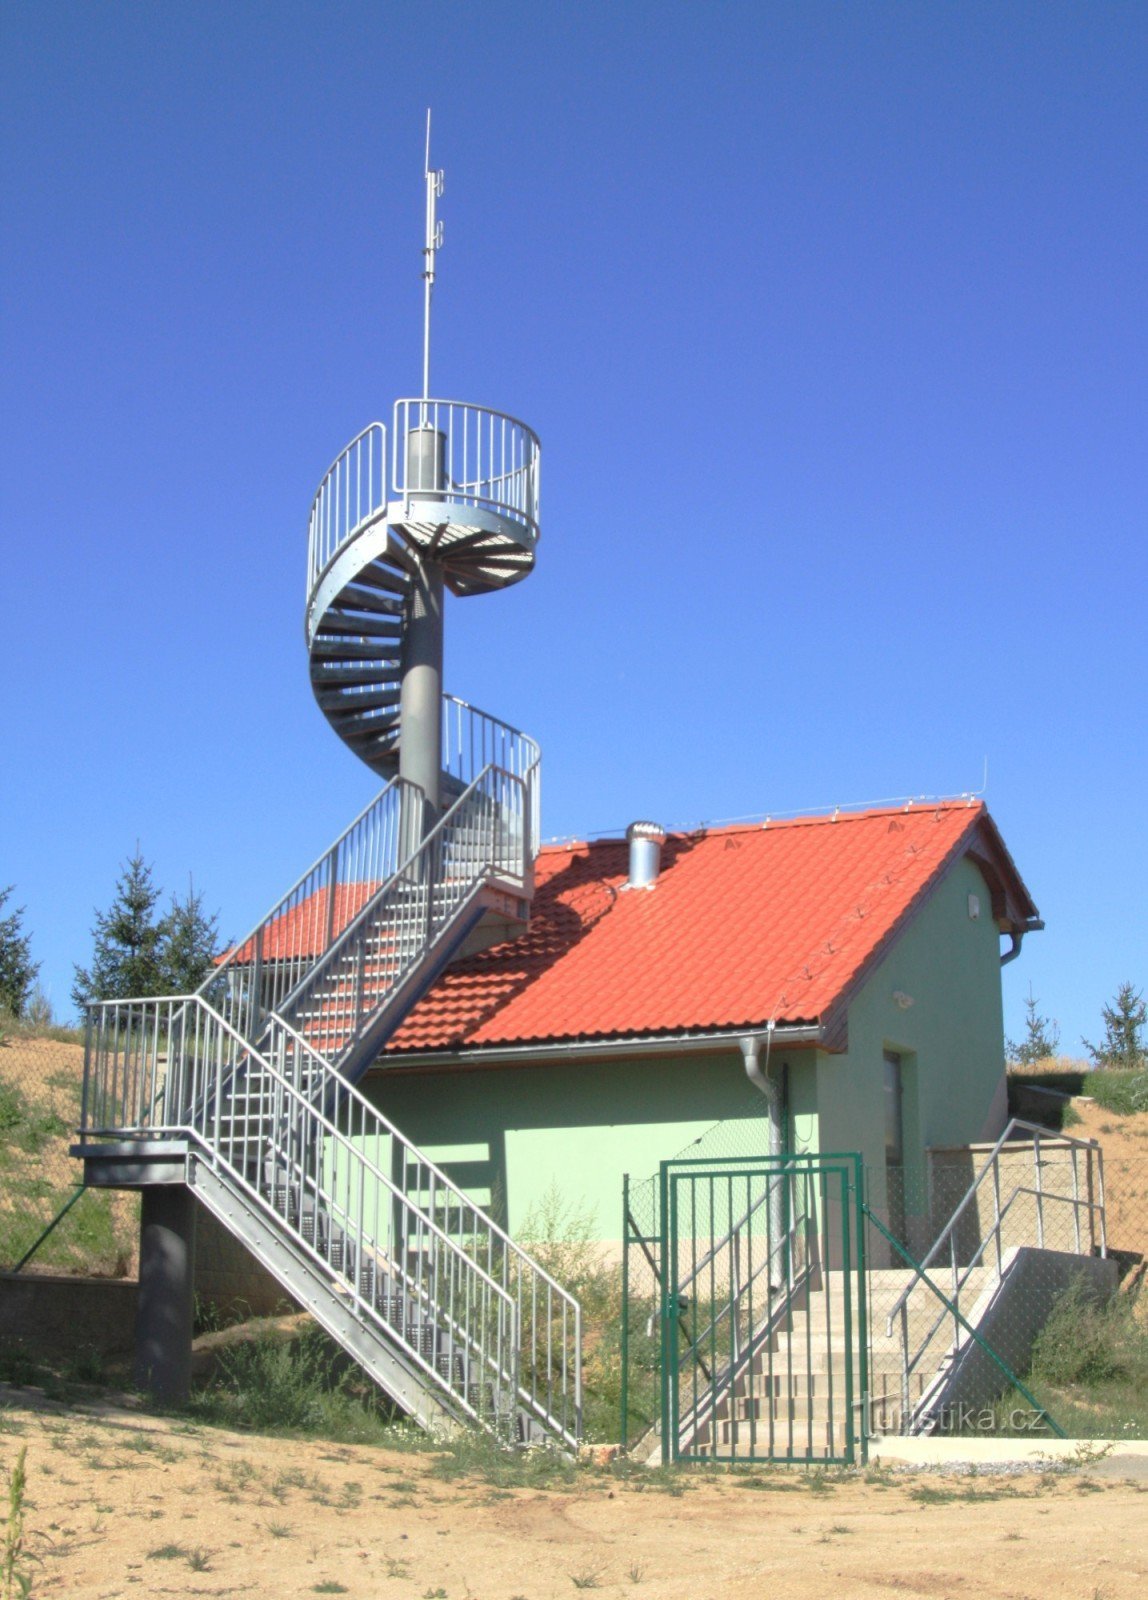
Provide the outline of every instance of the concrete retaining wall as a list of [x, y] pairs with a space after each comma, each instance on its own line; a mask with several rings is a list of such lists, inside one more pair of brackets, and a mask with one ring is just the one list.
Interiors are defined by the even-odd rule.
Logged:
[[[1118, 1265], [1112, 1260], [1077, 1255], [1073, 1253], [1021, 1247], [1009, 1252], [1005, 1259], [1003, 1275], [966, 1316], [981, 1337], [1017, 1375], [1023, 1377], [1028, 1368], [1035, 1339], [1045, 1325], [1059, 1295], [1081, 1279], [1088, 1296], [1102, 1302], [1117, 1291]], [[941, 1378], [928, 1403], [934, 1415], [941, 1409], [954, 1415], [962, 1405], [976, 1410], [992, 1405], [1008, 1383], [1000, 1367], [977, 1342], [969, 1340], [948, 1373]]]
[[133, 1280], [48, 1275], [30, 1273], [0, 1273], [0, 1337], [22, 1340], [35, 1353], [68, 1355], [83, 1350], [94, 1350], [105, 1356], [128, 1356], [133, 1350], [138, 1284]]

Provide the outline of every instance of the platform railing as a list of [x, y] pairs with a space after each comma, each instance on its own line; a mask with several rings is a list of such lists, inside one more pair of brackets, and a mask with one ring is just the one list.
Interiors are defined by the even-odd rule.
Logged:
[[[463, 402], [428, 399], [400, 399], [395, 403], [392, 436], [392, 487], [397, 498], [440, 498], [493, 511], [526, 526], [537, 538], [539, 526], [540, 444], [532, 429], [518, 419], [486, 408]], [[433, 494], [408, 479], [408, 434], [430, 429], [444, 436], [444, 487]]]
[[320, 574], [357, 527], [383, 509], [386, 503], [386, 463], [387, 445], [385, 424], [375, 421], [364, 428], [335, 459], [321, 481], [314, 497], [309, 518], [308, 593], [312, 590]]

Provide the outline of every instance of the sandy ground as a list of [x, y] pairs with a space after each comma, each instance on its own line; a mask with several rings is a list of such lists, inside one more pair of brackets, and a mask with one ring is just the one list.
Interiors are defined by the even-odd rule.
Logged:
[[1103, 1149], [1106, 1181], [1108, 1239], [1114, 1247], [1148, 1255], [1148, 1112], [1121, 1117], [1083, 1098], [1077, 1098], [1072, 1103], [1081, 1121], [1065, 1130], [1070, 1136], [1098, 1139]]
[[1006, 1476], [911, 1473], [690, 1475], [622, 1482], [604, 1470], [580, 1472], [572, 1485], [500, 1490], [481, 1478], [442, 1480], [430, 1455], [239, 1435], [106, 1408], [98, 1414], [33, 1409], [31, 1393], [8, 1390], [0, 1417], [0, 1461], [6, 1474], [22, 1444], [27, 1447], [26, 1532], [34, 1596], [94, 1600], [157, 1595], [288, 1597], [329, 1594], [421, 1600], [562, 1600], [583, 1589], [653, 1600], [718, 1600], [722, 1597], [1006, 1597], [1010, 1600], [1114, 1600], [1148, 1593], [1148, 1480], [1122, 1476], [1118, 1461], [1077, 1464], [1068, 1472]]

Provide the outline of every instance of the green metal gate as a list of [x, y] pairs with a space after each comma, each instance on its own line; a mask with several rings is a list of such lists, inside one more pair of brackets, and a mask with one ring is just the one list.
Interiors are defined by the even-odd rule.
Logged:
[[855, 1153], [798, 1157], [663, 1162], [660, 1170], [661, 1266], [661, 1430], [663, 1459], [851, 1463], [866, 1456], [863, 1419], [867, 1356], [864, 1233], [861, 1221], [861, 1160]]

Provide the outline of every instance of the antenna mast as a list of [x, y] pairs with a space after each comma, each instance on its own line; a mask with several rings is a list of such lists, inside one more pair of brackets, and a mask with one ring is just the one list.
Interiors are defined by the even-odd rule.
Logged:
[[436, 201], [443, 194], [444, 180], [443, 170], [431, 171], [430, 159], [431, 111], [428, 107], [427, 115], [424, 172], [426, 191], [426, 230], [424, 250], [424, 333], [423, 356], [423, 400], [429, 399], [431, 301], [435, 274], [435, 256], [443, 242], [443, 225], [436, 218]]

